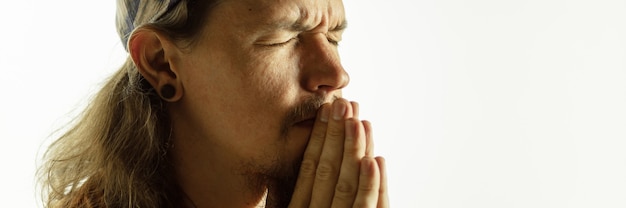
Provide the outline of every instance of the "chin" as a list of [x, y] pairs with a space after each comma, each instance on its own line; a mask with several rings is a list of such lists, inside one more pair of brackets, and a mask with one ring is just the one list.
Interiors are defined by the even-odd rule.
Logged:
[[285, 144], [288, 152], [293, 152], [294, 156], [301, 157], [305, 150], [312, 132], [312, 126], [309, 127], [305, 126], [295, 126], [288, 130], [285, 140]]
[[294, 191], [297, 180], [302, 159], [302, 152], [296, 157], [292, 157], [287, 160], [281, 161], [281, 164], [277, 164], [276, 171], [267, 183], [268, 193], [266, 201], [266, 208], [284, 208], [288, 207], [290, 201]]

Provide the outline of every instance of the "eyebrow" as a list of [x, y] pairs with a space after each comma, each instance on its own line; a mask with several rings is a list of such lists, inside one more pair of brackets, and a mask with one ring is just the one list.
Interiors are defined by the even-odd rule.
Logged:
[[340, 24], [337, 26], [331, 29], [330, 31], [336, 32], [337, 31], [341, 31], [345, 30], [348, 26], [348, 24], [347, 20], [343, 19], [345, 20], [342, 20]]
[[[299, 23], [302, 21], [296, 21], [296, 22], [290, 25], [282, 25], [278, 28], [288, 28], [293, 31], [300, 32], [306, 31], [311, 29], [311, 26], [306, 25]], [[342, 20], [340, 24], [328, 30], [331, 32], [337, 32], [342, 31], [346, 29], [348, 25], [347, 20]]]
[[[285, 29], [296, 32], [302, 32], [307, 31], [312, 29], [313, 28], [309, 25], [303, 24], [301, 23], [301, 19], [296, 20], [298, 21], [287, 23], [288, 22], [264, 24], [268, 26], [267, 28], [281, 29]], [[348, 25], [347, 19], [346, 21], [345, 19], [340, 22], [340, 24], [334, 27], [329, 29], [329, 32], [340, 32], [346, 29]]]

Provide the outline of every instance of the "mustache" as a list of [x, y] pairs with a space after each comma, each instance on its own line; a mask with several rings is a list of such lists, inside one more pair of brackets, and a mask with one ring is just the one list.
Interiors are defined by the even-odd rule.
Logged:
[[[290, 126], [294, 124], [302, 121], [308, 119], [316, 117], [318, 109], [327, 101], [327, 98], [322, 96], [309, 96], [302, 102], [294, 107], [292, 110], [288, 112], [284, 119], [282, 132], [285, 133]], [[331, 102], [340, 98], [334, 95], [333, 94]]]

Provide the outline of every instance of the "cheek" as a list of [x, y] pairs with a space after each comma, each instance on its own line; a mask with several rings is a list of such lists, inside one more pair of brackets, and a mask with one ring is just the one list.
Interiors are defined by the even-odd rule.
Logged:
[[297, 75], [298, 71], [292, 57], [285, 53], [264, 53], [260, 52], [254, 53], [248, 53], [249, 60], [245, 61], [241, 68], [245, 69], [243, 76], [247, 81], [244, 83], [248, 91], [253, 93], [260, 105], [269, 104], [273, 104], [284, 107], [293, 105], [296, 99], [296, 95], [298, 91]]
[[269, 136], [274, 136], [279, 133], [283, 121], [287, 113], [291, 111], [296, 103], [298, 91], [297, 72], [294, 67], [290, 58], [280, 53], [265, 53], [261, 51], [247, 50], [237, 50], [241, 52], [232, 57], [238, 57], [230, 61], [230, 66], [226, 66], [227, 70], [222, 73], [230, 74], [231, 79], [228, 83], [223, 83], [231, 86], [233, 93], [229, 95], [235, 103], [231, 103], [237, 110], [243, 114], [238, 118], [243, 119], [241, 124], [251, 127], [260, 132], [265, 132]]
[[239, 115], [227, 118], [241, 127], [239, 131], [231, 132], [234, 137], [238, 139], [240, 144], [244, 144], [249, 146], [249, 148], [241, 148], [241, 154], [249, 156], [261, 154], [262, 155], [284, 152], [276, 148], [286, 148], [281, 137], [281, 131], [283, 128], [286, 116], [294, 107], [297, 103], [297, 81], [293, 70], [289, 70], [289, 63], [282, 61], [268, 61], [271, 60], [276, 60], [276, 58], [264, 56], [250, 56], [250, 60], [239, 62], [239, 64], [232, 68], [237, 71], [233, 76], [238, 78], [234, 80], [239, 90], [232, 95], [241, 101], [232, 103], [233, 109], [230, 109]]
[[222, 50], [226, 54], [219, 56], [200, 57], [187, 67], [194, 72], [186, 76], [186, 108], [190, 111], [186, 114], [197, 124], [199, 129], [203, 129], [203, 137], [215, 139], [216, 145], [235, 152], [242, 157], [254, 157], [260, 153], [259, 149], [264, 149], [270, 152], [281, 152], [275, 148], [281, 148], [281, 132], [287, 113], [291, 111], [298, 102], [299, 85], [297, 80], [298, 74], [292, 58], [284, 54], [270, 54], [258, 52], [236, 53], [234, 51]]

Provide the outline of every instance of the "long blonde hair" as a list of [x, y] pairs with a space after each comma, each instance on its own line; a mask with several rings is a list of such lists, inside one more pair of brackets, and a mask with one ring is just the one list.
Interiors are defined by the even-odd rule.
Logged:
[[[183, 196], [173, 178], [172, 165], [168, 157], [170, 126], [167, 111], [167, 105], [143, 78], [129, 57], [121, 68], [109, 79], [80, 116], [61, 137], [52, 143], [44, 155], [44, 163], [38, 171], [43, 189], [44, 206], [49, 207], [176, 207], [181, 205]], [[192, 40], [199, 32], [207, 13], [215, 2], [198, 0], [183, 0], [174, 9], [158, 20], [144, 24], [160, 30], [175, 40]]]

